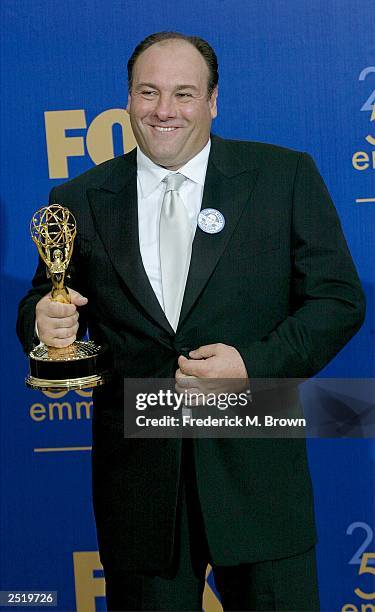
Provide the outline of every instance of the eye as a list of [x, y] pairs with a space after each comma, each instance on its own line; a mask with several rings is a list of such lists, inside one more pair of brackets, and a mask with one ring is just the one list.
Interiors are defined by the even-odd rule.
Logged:
[[180, 92], [176, 94], [178, 96], [176, 97], [183, 98], [191, 98], [193, 94], [184, 92]]
[[140, 92], [142, 96], [148, 97], [153, 97], [157, 92], [153, 90], [143, 90]]

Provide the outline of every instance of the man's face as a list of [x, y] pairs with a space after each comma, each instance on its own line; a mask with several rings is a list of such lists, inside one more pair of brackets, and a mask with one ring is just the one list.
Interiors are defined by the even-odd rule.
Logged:
[[208, 142], [212, 120], [217, 114], [216, 104], [217, 88], [208, 99], [208, 87], [209, 69], [201, 54], [188, 41], [170, 40], [152, 45], [138, 57], [134, 65], [132, 90], [128, 99], [128, 107], [133, 131], [138, 144], [143, 153], [155, 163], [171, 170], [177, 170], [198, 153]]

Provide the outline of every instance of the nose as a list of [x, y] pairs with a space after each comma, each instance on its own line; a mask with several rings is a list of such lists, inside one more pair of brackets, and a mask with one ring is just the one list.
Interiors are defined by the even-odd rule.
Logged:
[[173, 96], [168, 95], [164, 94], [160, 94], [154, 112], [155, 116], [162, 121], [165, 121], [171, 118], [176, 117], [176, 105]]

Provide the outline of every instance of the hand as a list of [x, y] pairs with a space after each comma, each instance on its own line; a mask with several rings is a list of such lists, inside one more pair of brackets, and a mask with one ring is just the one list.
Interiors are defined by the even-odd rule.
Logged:
[[249, 382], [246, 367], [240, 354], [235, 347], [220, 343], [203, 346], [189, 353], [190, 360], [183, 356], [179, 357], [178, 362], [179, 368], [176, 372], [176, 390], [181, 393], [187, 389], [192, 393], [202, 393], [205, 395], [213, 393], [217, 395], [220, 393], [238, 393], [248, 388]]
[[59, 348], [67, 347], [75, 341], [78, 328], [78, 322], [79, 314], [77, 311], [77, 306], [82, 306], [88, 303], [88, 299], [72, 289], [68, 289], [71, 300], [71, 304], [66, 304], [58, 302], [52, 300], [50, 294], [43, 297], [36, 305], [36, 322], [38, 330], [39, 339], [48, 346]]

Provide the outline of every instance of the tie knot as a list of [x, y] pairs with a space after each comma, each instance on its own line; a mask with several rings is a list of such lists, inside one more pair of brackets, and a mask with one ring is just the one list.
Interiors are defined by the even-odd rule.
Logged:
[[166, 184], [166, 192], [171, 191], [178, 191], [181, 186], [185, 180], [185, 176], [179, 173], [171, 173], [165, 177], [164, 181]]

